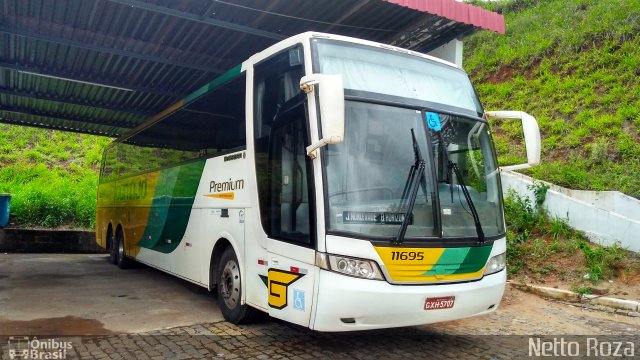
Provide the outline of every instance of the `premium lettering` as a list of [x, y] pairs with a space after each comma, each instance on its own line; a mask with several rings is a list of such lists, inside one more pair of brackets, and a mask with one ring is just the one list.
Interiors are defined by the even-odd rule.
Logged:
[[210, 181], [210, 192], [221, 192], [228, 191], [239, 190], [244, 188], [244, 179], [235, 180], [235, 181], [230, 178], [228, 181], [217, 182], [215, 181]]

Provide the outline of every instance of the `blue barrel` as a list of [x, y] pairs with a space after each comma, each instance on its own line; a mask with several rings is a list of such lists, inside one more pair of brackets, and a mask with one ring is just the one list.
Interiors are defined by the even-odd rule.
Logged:
[[9, 220], [10, 208], [11, 195], [9, 194], [0, 194], [0, 228], [4, 227], [8, 224]]

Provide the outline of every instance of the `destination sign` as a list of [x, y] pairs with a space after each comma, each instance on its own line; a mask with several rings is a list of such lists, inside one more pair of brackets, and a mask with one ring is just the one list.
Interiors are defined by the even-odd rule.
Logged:
[[[348, 224], [383, 224], [400, 225], [404, 221], [405, 213], [374, 212], [345, 211], [343, 211], [343, 223]], [[411, 214], [409, 221], [409, 225], [413, 224], [413, 217]]]

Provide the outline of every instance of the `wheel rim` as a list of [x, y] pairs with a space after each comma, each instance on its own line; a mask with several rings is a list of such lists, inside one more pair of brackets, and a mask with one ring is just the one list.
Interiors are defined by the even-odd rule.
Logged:
[[121, 261], [124, 257], [124, 246], [123, 241], [120, 237], [118, 240], [118, 261]]
[[230, 309], [234, 309], [238, 305], [240, 298], [240, 274], [238, 266], [235, 261], [229, 260], [225, 265], [222, 272], [219, 285], [221, 290], [221, 294], [225, 304]]

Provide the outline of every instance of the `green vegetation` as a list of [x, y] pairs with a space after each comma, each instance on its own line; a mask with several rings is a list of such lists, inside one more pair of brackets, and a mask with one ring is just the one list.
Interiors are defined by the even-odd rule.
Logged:
[[589, 272], [588, 271], [589, 277], [592, 281], [598, 281], [602, 279], [606, 279], [612, 277], [617, 266], [625, 257], [625, 250], [616, 244], [613, 246], [608, 248], [600, 246], [593, 247], [583, 241], [578, 241], [578, 245], [584, 254]]
[[[535, 195], [535, 204], [528, 198], [519, 195], [513, 191], [509, 191], [505, 199], [508, 250], [507, 254], [508, 270], [510, 276], [528, 275], [539, 281], [544, 281], [545, 276], [554, 276], [561, 280], [582, 280], [584, 274], [593, 283], [629, 273], [636, 270], [639, 257], [623, 249], [619, 246], [605, 247], [587, 242], [582, 234], [570, 228], [563, 219], [549, 217], [541, 208], [548, 187], [540, 183], [531, 187]], [[590, 287], [575, 287], [577, 292], [588, 293]]]
[[588, 295], [592, 294], [593, 290], [591, 287], [587, 286], [585, 287], [575, 286], [571, 288], [571, 292], [572, 291], [580, 295]]
[[[533, 177], [575, 189], [600, 190], [618, 190], [640, 199], [640, 80], [640, 0], [506, 0], [495, 2], [472, 1], [478, 5], [503, 12], [506, 23], [506, 36], [484, 30], [465, 40], [464, 68], [469, 72], [486, 109], [491, 110], [523, 110], [535, 116], [540, 124], [543, 140], [541, 165], [528, 171]], [[514, 121], [492, 124], [500, 164], [510, 164], [522, 161], [523, 149], [519, 147], [521, 130]]]
[[11, 205], [12, 221], [17, 221], [18, 226], [89, 228], [95, 226], [95, 204], [97, 184], [97, 171], [100, 164], [102, 149], [111, 140], [107, 138], [0, 124], [0, 193], [12, 193]]

